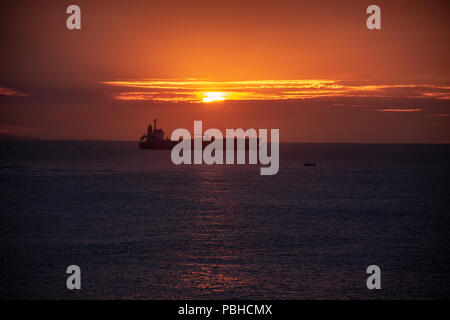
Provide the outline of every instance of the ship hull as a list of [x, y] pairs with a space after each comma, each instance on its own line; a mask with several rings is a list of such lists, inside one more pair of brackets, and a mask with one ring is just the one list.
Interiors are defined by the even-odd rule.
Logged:
[[140, 142], [139, 144], [139, 148], [141, 149], [160, 150], [171, 150], [178, 142], [179, 141], [164, 140], [160, 141], [156, 140], [157, 141], [150, 141]]
[[[140, 149], [158, 150], [171, 150], [175, 145], [179, 143], [179, 141], [163, 140], [149, 140], [145, 141], [142, 141], [138, 144]], [[244, 147], [245, 150], [249, 150], [249, 140], [245, 138]], [[207, 145], [211, 143], [211, 141], [202, 141], [202, 149], [204, 149]], [[234, 148], [236, 151], [238, 142], [235, 138], [234, 144]], [[226, 146], [226, 139], [223, 139], [223, 147], [225, 150]], [[194, 148], [194, 142], [192, 139], [190, 144], [192, 149]], [[259, 138], [256, 142], [256, 149], [258, 149], [258, 146]]]

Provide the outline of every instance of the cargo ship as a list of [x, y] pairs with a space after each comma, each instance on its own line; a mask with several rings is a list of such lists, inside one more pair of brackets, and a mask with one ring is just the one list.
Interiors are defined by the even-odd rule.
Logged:
[[[140, 139], [139, 146], [140, 149], [167, 150], [171, 150], [180, 141], [173, 141], [166, 137], [164, 137], [164, 132], [161, 128], [157, 129], [157, 119], [153, 119], [153, 127], [150, 123], [147, 128], [147, 133], [144, 133]], [[213, 138], [210, 140], [200, 136], [194, 139], [202, 139], [202, 150], [215, 139]], [[250, 141], [248, 137], [246, 137], [244, 143], [244, 149], [249, 151], [250, 145]], [[239, 139], [235, 137], [234, 140], [234, 149], [237, 150], [238, 141]], [[226, 140], [227, 139], [223, 138], [223, 148], [226, 149]], [[256, 150], [258, 150], [259, 139], [256, 137]], [[194, 148], [194, 142], [195, 141], [191, 140], [191, 148]]]
[[179, 141], [172, 141], [169, 139], [164, 137], [164, 131], [157, 128], [157, 119], [153, 119], [153, 127], [150, 123], [147, 128], [147, 133], [144, 133], [141, 138], [139, 144], [139, 148], [142, 149], [168, 150], [171, 150]]

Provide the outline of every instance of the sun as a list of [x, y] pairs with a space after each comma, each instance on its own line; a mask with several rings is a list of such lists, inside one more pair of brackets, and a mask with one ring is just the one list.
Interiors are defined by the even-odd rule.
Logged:
[[204, 92], [203, 102], [208, 102], [221, 101], [225, 100], [226, 93], [224, 92], [206, 92], [205, 94]]

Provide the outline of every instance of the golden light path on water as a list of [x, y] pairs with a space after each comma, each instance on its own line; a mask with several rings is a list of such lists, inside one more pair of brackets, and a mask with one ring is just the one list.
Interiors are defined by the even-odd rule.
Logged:
[[444, 99], [450, 99], [450, 87], [445, 85], [431, 84], [370, 84], [366, 82], [354, 83], [336, 80], [324, 80], [320, 79], [310, 80], [260, 80], [238, 81], [208, 81], [191, 79], [187, 80], [165, 79], [149, 79], [145, 80], [128, 80], [106, 81], [101, 83], [106, 85], [119, 88], [113, 97], [118, 100], [146, 100], [158, 102], [174, 102], [207, 103], [228, 100], [239, 100], [243, 101], [252, 100], [278, 100], [301, 99], [328, 97], [398, 97]]

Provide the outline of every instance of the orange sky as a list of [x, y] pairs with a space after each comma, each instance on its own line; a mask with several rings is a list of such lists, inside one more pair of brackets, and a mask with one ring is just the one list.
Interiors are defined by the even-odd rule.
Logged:
[[[450, 142], [450, 99], [449, 37], [448, 1], [264, 1], [19, 1], [0, 4], [2, 48], [0, 80], [0, 135], [60, 139], [138, 139], [150, 120], [157, 116], [167, 133], [178, 127], [192, 128], [192, 120], [203, 120], [206, 127], [231, 128], [237, 127], [280, 128], [281, 141], [346, 142]], [[65, 8], [75, 2], [82, 9], [82, 31], [70, 31], [65, 28]], [[365, 25], [365, 8], [374, 2], [382, 9], [382, 31], [369, 31]], [[225, 101], [203, 103], [209, 98], [207, 92], [217, 92]]]

